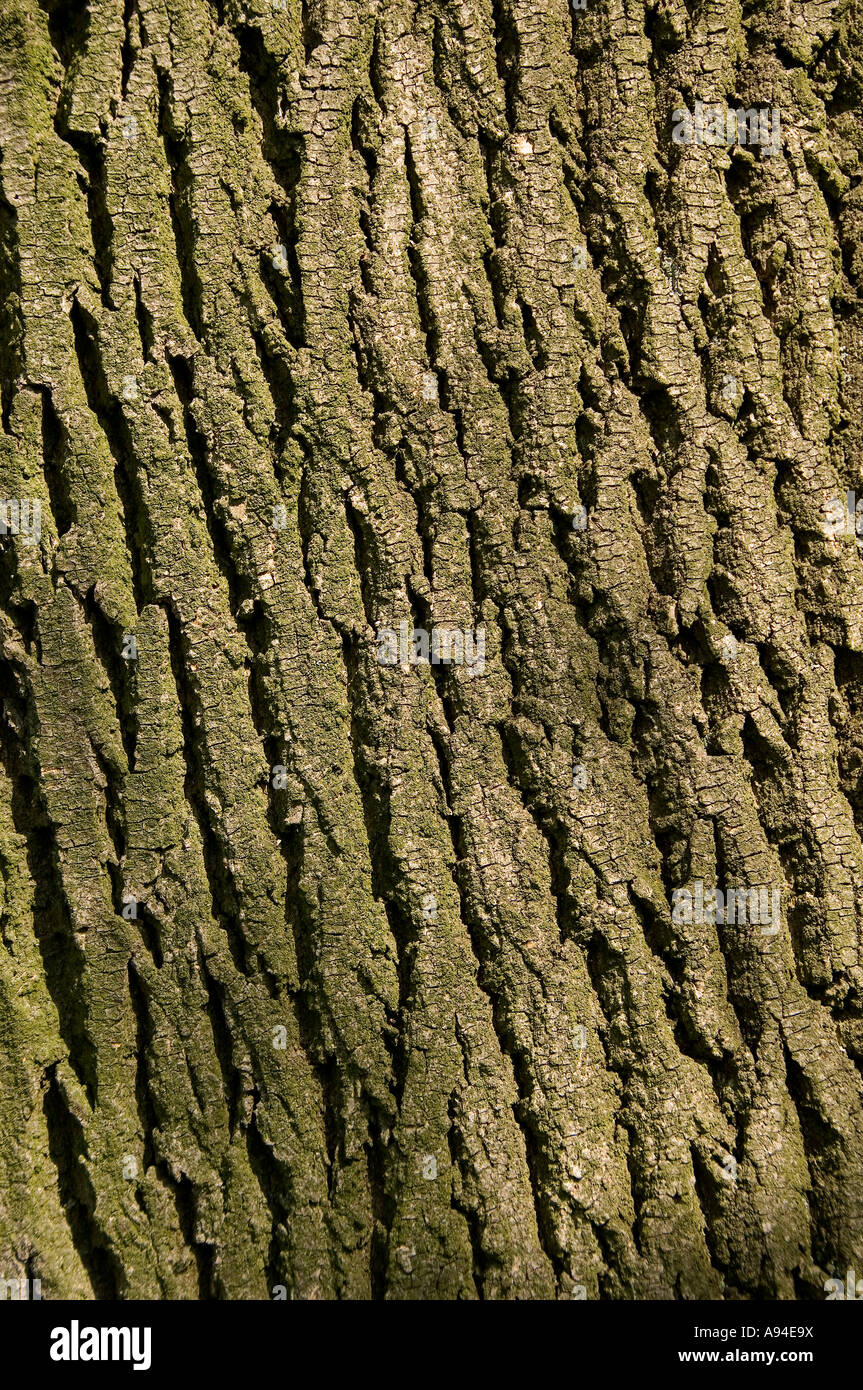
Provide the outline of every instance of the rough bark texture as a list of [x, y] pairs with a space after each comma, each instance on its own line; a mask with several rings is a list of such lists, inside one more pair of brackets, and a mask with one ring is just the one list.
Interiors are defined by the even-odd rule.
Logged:
[[[863, 1267], [863, 564], [854, 536], [824, 530], [824, 505], [860, 485], [863, 379], [863, 6], [841, 2], [635, 0], [380, 0], [0, 0], [0, 495], [42, 502], [41, 538], [0, 537], [0, 1047], [0, 1277], [40, 1277], [44, 1297], [245, 1298], [821, 1298], [828, 1277]], [[700, 101], [781, 111], [781, 151], [673, 143], [673, 111]], [[380, 663], [377, 634], [402, 622], [485, 632], [485, 668]], [[697, 884], [780, 889], [781, 929], [673, 920], [672, 892]]]

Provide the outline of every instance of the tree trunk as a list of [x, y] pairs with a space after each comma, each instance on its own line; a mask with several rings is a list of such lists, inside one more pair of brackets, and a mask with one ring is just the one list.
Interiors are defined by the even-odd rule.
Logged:
[[40, 1278], [43, 1298], [824, 1298], [826, 1280], [863, 1267], [863, 568], [855, 533], [863, 425], [861, 4], [735, 6], [611, 0], [380, 0], [0, 0], [0, 430], [2, 763], [0, 770], [0, 1278]]

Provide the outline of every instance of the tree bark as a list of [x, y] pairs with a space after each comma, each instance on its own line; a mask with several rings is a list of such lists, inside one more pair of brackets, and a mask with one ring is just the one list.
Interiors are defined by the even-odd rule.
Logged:
[[[823, 1298], [826, 1280], [863, 1267], [863, 567], [854, 525], [863, 429], [863, 10], [858, 2], [749, 5], [533, 0], [0, 0], [0, 490], [8, 533], [0, 537], [0, 1278], [40, 1278], [44, 1298]], [[767, 115], [769, 138], [676, 138], [698, 102]], [[712, 889], [778, 893], [776, 915], [697, 911]], [[467, 645], [451, 662], [423, 661], [424, 643], [456, 628]]]

